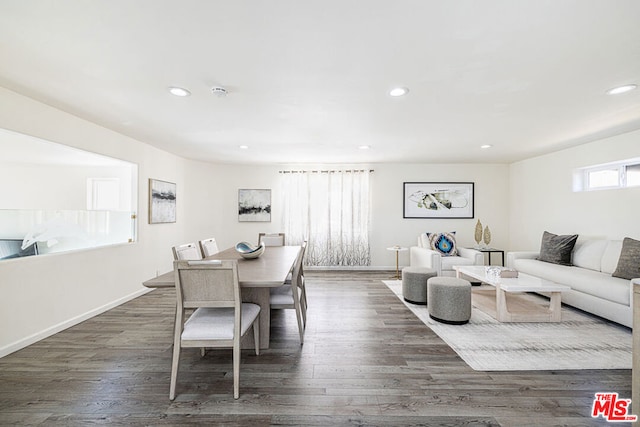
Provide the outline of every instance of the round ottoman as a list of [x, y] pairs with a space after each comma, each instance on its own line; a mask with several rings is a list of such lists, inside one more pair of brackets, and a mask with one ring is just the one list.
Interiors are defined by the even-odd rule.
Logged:
[[471, 285], [469, 281], [463, 279], [452, 277], [433, 277], [428, 280], [427, 291], [428, 310], [431, 318], [442, 323], [453, 324], [467, 324], [471, 316]]
[[416, 304], [427, 305], [427, 283], [428, 279], [437, 275], [436, 271], [432, 269], [423, 267], [405, 267], [402, 271], [402, 293], [405, 301]]

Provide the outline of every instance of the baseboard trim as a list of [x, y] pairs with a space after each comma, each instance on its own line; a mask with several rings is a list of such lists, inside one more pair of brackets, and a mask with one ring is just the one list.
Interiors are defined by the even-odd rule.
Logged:
[[48, 328], [0, 348], [0, 358], [19, 350], [66, 329], [105, 312], [126, 302], [152, 291], [152, 289], [144, 288], [128, 295], [97, 308]]

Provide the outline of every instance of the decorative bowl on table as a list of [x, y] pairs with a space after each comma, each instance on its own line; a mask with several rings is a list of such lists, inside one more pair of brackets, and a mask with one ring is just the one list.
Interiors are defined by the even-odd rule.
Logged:
[[257, 258], [262, 255], [265, 250], [265, 245], [263, 241], [259, 246], [254, 246], [248, 243], [243, 241], [236, 244], [235, 249], [243, 258], [248, 259], [253, 259]]

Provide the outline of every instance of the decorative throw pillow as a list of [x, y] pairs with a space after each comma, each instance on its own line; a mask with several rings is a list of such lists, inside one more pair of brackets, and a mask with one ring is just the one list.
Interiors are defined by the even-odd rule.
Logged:
[[640, 241], [626, 237], [623, 241], [623, 245], [616, 269], [612, 274], [613, 277], [628, 279], [640, 278]]
[[546, 262], [563, 265], [571, 266], [571, 253], [575, 245], [578, 235], [557, 235], [544, 231], [542, 238], [540, 253], [539, 257], [536, 259]]
[[454, 232], [434, 233], [427, 233], [431, 249], [436, 251], [442, 254], [442, 256], [453, 256], [457, 255], [457, 251], [455, 237], [455, 230]]

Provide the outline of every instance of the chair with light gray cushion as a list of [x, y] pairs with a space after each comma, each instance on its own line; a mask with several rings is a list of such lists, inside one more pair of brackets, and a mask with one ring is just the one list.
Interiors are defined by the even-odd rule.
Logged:
[[[174, 327], [173, 359], [171, 367], [169, 400], [174, 400], [176, 394], [177, 380], [181, 349], [186, 347], [215, 348], [232, 348], [233, 383], [234, 399], [239, 399], [239, 382], [241, 354], [240, 339], [253, 327], [255, 351], [259, 355], [260, 344], [259, 317], [261, 308], [258, 304], [242, 302], [238, 275], [237, 260], [192, 260], [190, 261], [174, 261], [174, 271], [177, 305]], [[189, 363], [188, 367], [193, 367], [194, 363]]]
[[416, 304], [427, 305], [427, 282], [429, 278], [438, 276], [436, 270], [424, 267], [405, 267], [402, 271], [402, 291], [405, 301]]
[[460, 278], [446, 277], [445, 276], [429, 278], [427, 286], [427, 293], [428, 309], [430, 317], [435, 320], [443, 323], [452, 324], [467, 324], [471, 316], [471, 285], [469, 281]]

